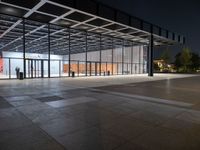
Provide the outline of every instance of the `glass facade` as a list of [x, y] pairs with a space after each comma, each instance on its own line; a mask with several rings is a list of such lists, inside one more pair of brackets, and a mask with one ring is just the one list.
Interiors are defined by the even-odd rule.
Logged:
[[1, 21], [4, 22], [8, 22], [6, 26], [1, 25], [1, 33], [11, 26], [14, 28], [2, 38], [0, 38], [0, 42], [3, 43], [0, 47], [0, 79], [10, 79], [18, 77], [18, 72], [23, 72], [25, 78], [34, 78], [57, 77], [70, 77], [74, 71], [75, 76], [100, 76], [115, 75], [138, 74], [147, 73], [147, 49], [144, 45], [123, 39], [85, 31], [80, 29], [70, 28], [53, 24], [47, 24], [35, 21], [24, 19], [20, 19], [20, 21], [15, 27], [12, 22], [19, 20], [19, 18], [13, 17], [9, 17], [5, 15], [0, 15]]

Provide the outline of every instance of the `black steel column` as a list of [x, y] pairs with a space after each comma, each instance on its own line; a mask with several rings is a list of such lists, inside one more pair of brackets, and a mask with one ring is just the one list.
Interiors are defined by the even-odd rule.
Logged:
[[99, 70], [99, 74], [101, 77], [101, 67], [102, 57], [101, 59], [102, 55], [102, 49], [101, 51], [102, 45], [102, 35], [100, 33], [100, 57]]
[[141, 72], [141, 47], [139, 47], [139, 75]]
[[86, 34], [85, 41], [86, 39], [85, 43], [86, 41], [85, 46], [85, 76], [87, 76], [88, 67], [87, 64], [87, 57], [88, 45], [88, 41], [87, 32], [86, 30]]
[[153, 76], [153, 56], [154, 42], [153, 32], [153, 28], [151, 25], [151, 34], [149, 40], [148, 55], [148, 76]]
[[97, 72], [98, 68], [97, 67], [98, 63], [96, 61], [95, 63], [95, 76], [97, 76]]
[[9, 59], [9, 79], [11, 79], [11, 64], [10, 66], [11, 62], [10, 57]]
[[127, 62], [127, 67], [126, 74], [129, 74], [129, 70], [128, 66], [129, 66]]
[[124, 40], [123, 40], [122, 53], [122, 76], [124, 73]]
[[119, 66], [117, 61], [117, 76], [119, 72], [118, 67]]
[[78, 69], [77, 67], [78, 77], [79, 75], [79, 60], [77, 63], [78, 67], [77, 65]]
[[50, 78], [50, 24], [48, 24], [48, 78]]
[[[31, 71], [31, 78], [33, 78], [33, 60], [31, 58]], [[30, 60], [28, 60], [28, 66], [29, 66], [30, 62]], [[30, 77], [30, 74], [29, 76], [30, 73], [29, 73], [28, 74], [28, 77]], [[28, 67], [28, 71], [29, 72], [29, 68], [30, 67]]]
[[133, 74], [133, 43], [132, 41], [131, 54], [131, 74]]
[[59, 60], [59, 77], [61, 77], [61, 60]]
[[92, 62], [91, 61], [89, 62], [90, 66], [89, 69], [90, 67], [90, 76], [92, 76]]
[[36, 60], [34, 60], [35, 71], [34, 69], [35, 73], [35, 79], [37, 77], [36, 68], [37, 68], [36, 64]]
[[24, 78], [26, 78], [26, 64], [25, 51], [25, 20], [23, 17], [23, 59], [24, 69], [23, 67], [24, 73]]
[[41, 62], [41, 78], [44, 78], [44, 63], [42, 59]]
[[106, 74], [107, 72], [107, 61], [106, 63]]
[[68, 43], [69, 48], [68, 46], [69, 49], [68, 52], [68, 75], [70, 78], [71, 74], [71, 31], [69, 27], [68, 32], [69, 36]]
[[113, 68], [113, 60], [114, 62], [113, 53], [114, 48], [113, 37], [112, 40], [112, 76], [114, 74], [113, 71], [114, 71]]

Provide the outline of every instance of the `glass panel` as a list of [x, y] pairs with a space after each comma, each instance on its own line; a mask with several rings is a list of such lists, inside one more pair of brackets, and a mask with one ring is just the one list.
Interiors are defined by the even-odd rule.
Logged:
[[60, 72], [61, 71], [60, 68], [61, 70], [60, 64], [61, 66], [60, 61], [61, 60], [51, 60], [50, 63], [50, 67], [51, 77], [59, 77], [61, 75]]
[[140, 54], [140, 50], [141, 50], [140, 46], [134, 46], [133, 49], [133, 67], [132, 65], [133, 69], [132, 67], [133, 71], [134, 74], [139, 74], [140, 72], [140, 66], [141, 68], [140, 63], [141, 59]]
[[43, 71], [44, 77], [48, 77], [48, 61], [44, 61], [43, 64], [44, 62], [43, 66], [44, 65]]
[[97, 64], [101, 63], [100, 62], [100, 35], [95, 34], [91, 33], [88, 33], [88, 35], [87, 40], [88, 38], [87, 46], [88, 44], [87, 53], [87, 61], [90, 63], [88, 67], [89, 74], [87, 75], [92, 75], [90, 76], [97, 75], [95, 76], [99, 75], [99, 71], [100, 71], [98, 67], [97, 69]]
[[71, 62], [70, 71], [74, 71], [75, 73], [76, 74], [77, 74], [76, 70], [77, 70], [75, 66], [76, 66], [78, 61], [79, 61], [79, 76], [85, 76], [86, 74], [86, 52], [85, 54], [86, 50], [86, 33], [81, 31], [71, 29], [71, 44], [70, 42], [71, 48]]
[[[2, 35], [0, 39], [0, 75], [1, 77], [0, 78], [9, 78], [9, 71], [10, 73], [10, 78], [15, 78], [17, 77], [15, 69], [16, 69], [21, 72], [23, 72], [23, 59], [22, 61], [23, 55], [23, 47], [22, 43], [23, 39], [22, 38], [23, 28], [23, 24], [22, 20], [16, 17], [9, 16], [0, 14], [0, 27], [1, 33], [5, 33], [7, 34]], [[6, 33], [10, 27], [14, 27], [10, 31]], [[10, 60], [10, 65], [9, 62], [9, 58]]]
[[68, 71], [69, 73], [69, 29], [67, 28], [62, 27], [54, 25], [50, 25], [50, 62], [50, 72], [52, 77], [68, 76], [69, 75]]
[[10, 63], [9, 65], [9, 59], [7, 58], [0, 58], [0, 79], [4, 79], [9, 78], [9, 67]]
[[68, 74], [69, 70], [69, 63], [68, 58], [64, 57], [64, 58], [61, 62], [61, 76], [69, 76], [69, 72]]
[[143, 73], [147, 73], [147, 47], [142, 46], [144, 47], [142, 47], [143, 51], [143, 62], [142, 60], [143, 64]]
[[48, 60], [48, 53], [49, 49], [48, 44], [48, 26], [45, 24], [39, 22], [27, 20], [25, 20], [25, 45], [26, 71], [26, 77], [29, 78], [42, 78], [46, 76], [47, 78], [46, 71], [48, 72], [48, 62], [45, 66], [46, 63], [44, 62]]
[[131, 61], [132, 55], [131, 57], [132, 51], [131, 53], [132, 49], [132, 43], [128, 41], [125, 41], [124, 44], [124, 74], [131, 74]]
[[122, 74], [122, 68], [123, 70], [122, 64], [123, 66], [122, 59], [122, 53], [123, 41], [119, 39], [114, 39], [114, 43], [113, 58], [115, 63], [117, 63], [117, 69], [118, 67], [117, 72], [117, 74]]
[[118, 68], [117, 63], [113, 63], [113, 75], [117, 75], [118, 73]]
[[19, 76], [18, 72], [23, 72], [23, 59], [11, 58], [10, 60], [10, 64], [11, 78], [17, 78], [18, 74]]

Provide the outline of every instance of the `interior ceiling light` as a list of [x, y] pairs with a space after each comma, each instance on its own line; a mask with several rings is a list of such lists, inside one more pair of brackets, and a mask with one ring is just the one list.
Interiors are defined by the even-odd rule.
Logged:
[[10, 13], [15, 13], [16, 11], [12, 8], [5, 8], [4, 11]]
[[84, 29], [88, 29], [88, 27], [87, 26], [83, 26], [80, 28]]
[[96, 30], [97, 33], [98, 31], [98, 33], [103, 31], [99, 29], [100, 30]]

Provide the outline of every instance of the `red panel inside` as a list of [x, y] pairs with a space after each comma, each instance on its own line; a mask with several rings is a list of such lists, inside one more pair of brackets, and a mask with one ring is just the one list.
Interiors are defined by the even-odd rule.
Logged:
[[3, 60], [4, 59], [0, 58], [0, 73], [4, 72], [3, 71]]

